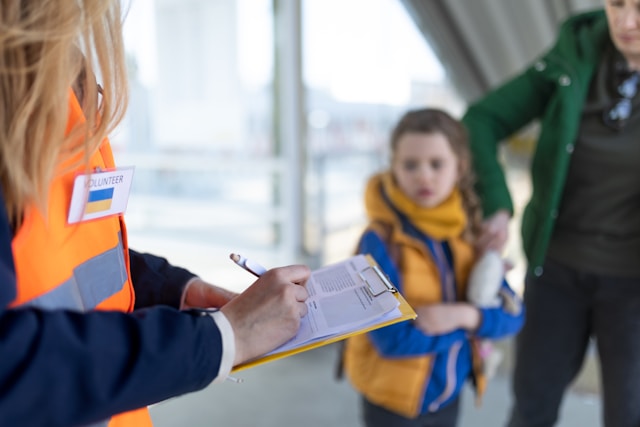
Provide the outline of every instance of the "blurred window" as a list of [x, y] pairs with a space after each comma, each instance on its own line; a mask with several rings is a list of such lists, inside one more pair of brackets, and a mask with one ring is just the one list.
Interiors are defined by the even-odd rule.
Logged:
[[[126, 215], [132, 248], [164, 254], [173, 262], [186, 266], [213, 281], [228, 280], [246, 284], [251, 281], [228, 260], [229, 251], [257, 254], [266, 266], [291, 263], [292, 259], [283, 259], [281, 232], [291, 210], [282, 197], [284, 168], [291, 161], [274, 154], [274, 17], [272, 0], [131, 0], [124, 27], [131, 89], [130, 107], [126, 120], [111, 138], [119, 165], [136, 165], [133, 190]], [[352, 233], [363, 225], [362, 193], [367, 176], [386, 165], [386, 140], [391, 127], [407, 108], [435, 104], [458, 114], [463, 104], [448, 85], [444, 70], [401, 5], [397, 0], [303, 0], [301, 22], [306, 111], [307, 174], [305, 178], [305, 249], [321, 263], [348, 255], [355, 244]]]

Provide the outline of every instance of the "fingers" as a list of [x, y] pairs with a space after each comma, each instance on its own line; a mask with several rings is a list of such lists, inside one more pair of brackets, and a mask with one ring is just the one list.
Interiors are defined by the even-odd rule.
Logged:
[[482, 254], [486, 252], [490, 247], [492, 237], [489, 233], [483, 232], [484, 233], [480, 234], [476, 240], [475, 245], [479, 254]]
[[477, 250], [482, 254], [488, 250], [495, 250], [502, 253], [508, 239], [508, 217], [504, 214], [500, 213], [487, 219], [483, 224], [481, 233], [478, 237], [476, 243]]
[[502, 252], [507, 240], [505, 236], [487, 233], [483, 233], [476, 241], [476, 247], [479, 253], [482, 254], [490, 250], [494, 250], [498, 252]]
[[[285, 299], [297, 302], [296, 306], [299, 314], [300, 319], [308, 313], [308, 308], [305, 302], [309, 296], [307, 289], [304, 285], [310, 276], [310, 271], [308, 267], [300, 265], [292, 265], [294, 266], [283, 267], [273, 270], [278, 280], [282, 280], [286, 287], [282, 289], [287, 295], [284, 296]], [[268, 277], [264, 279], [271, 279]]]
[[265, 274], [269, 273], [277, 275], [278, 280], [288, 281], [295, 284], [304, 285], [308, 279], [310, 275], [310, 270], [307, 266], [303, 265], [291, 265], [289, 266], [281, 267], [270, 270]]
[[309, 295], [307, 290], [305, 286], [297, 284], [294, 285], [293, 290], [295, 297], [296, 301], [300, 302], [304, 302], [308, 299]]
[[232, 326], [236, 340], [236, 364], [274, 349], [291, 338], [297, 333], [300, 323], [300, 319], [307, 314], [308, 308], [305, 302], [308, 297], [308, 292], [304, 285], [309, 278], [310, 272], [308, 267], [300, 265], [294, 265], [269, 270], [265, 273], [244, 292], [225, 305], [222, 310]]
[[308, 307], [306, 303], [302, 302], [298, 305], [300, 312], [300, 318], [301, 318], [307, 315], [308, 311]]
[[514, 262], [509, 259], [504, 258], [506, 259], [502, 260], [504, 261], [504, 268], [505, 272], [512, 270], [515, 266]]
[[276, 282], [285, 285], [290, 285], [290, 287], [283, 290], [286, 292], [292, 292], [295, 301], [304, 302], [308, 297], [308, 291], [304, 285], [310, 276], [310, 269], [303, 265], [294, 265], [290, 266], [277, 268], [270, 270], [261, 277], [259, 281], [263, 283], [272, 283]]
[[193, 279], [187, 286], [183, 292], [183, 297], [180, 308], [182, 309], [197, 308], [218, 308], [224, 305], [238, 294], [211, 284], [200, 279]]
[[290, 280], [294, 283], [304, 285], [310, 276], [311, 271], [307, 266], [301, 265], [294, 265], [287, 267], [283, 267], [288, 269], [291, 276]]

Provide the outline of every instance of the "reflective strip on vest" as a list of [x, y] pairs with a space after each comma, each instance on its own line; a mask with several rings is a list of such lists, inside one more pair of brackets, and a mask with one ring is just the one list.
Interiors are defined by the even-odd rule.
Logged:
[[86, 312], [94, 309], [102, 302], [122, 289], [123, 285], [127, 279], [127, 269], [124, 257], [124, 252], [121, 233], [119, 233], [117, 246], [102, 253], [88, 260], [74, 268], [72, 277], [50, 291], [23, 304], [23, 306], [45, 309], [65, 309]]
[[105, 420], [105, 421], [94, 423], [93, 423], [89, 425], [81, 426], [84, 427], [107, 427], [109, 423], [109, 420]]

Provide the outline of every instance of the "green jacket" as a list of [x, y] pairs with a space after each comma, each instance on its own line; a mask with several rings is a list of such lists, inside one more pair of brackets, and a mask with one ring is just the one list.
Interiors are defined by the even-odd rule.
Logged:
[[557, 215], [569, 165], [580, 123], [582, 106], [586, 98], [590, 82], [598, 65], [609, 36], [606, 15], [600, 10], [573, 16], [562, 25], [555, 45], [530, 67], [470, 106], [462, 120], [469, 132], [475, 171], [478, 177], [478, 188], [486, 217], [502, 208], [513, 212], [513, 205], [502, 168], [497, 158], [498, 144], [535, 119], [540, 119], [540, 133], [531, 165], [532, 185], [532, 196], [524, 212], [522, 222], [522, 236], [525, 253], [529, 262], [528, 270], [537, 275], [542, 274], [542, 266]]

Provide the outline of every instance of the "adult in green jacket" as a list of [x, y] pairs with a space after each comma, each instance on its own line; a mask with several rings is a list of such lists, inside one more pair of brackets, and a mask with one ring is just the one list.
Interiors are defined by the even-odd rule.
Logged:
[[601, 363], [604, 417], [605, 426], [640, 426], [640, 329], [640, 126], [640, 101], [637, 97], [640, 65], [640, 12], [635, 0], [605, 0], [605, 9], [573, 16], [562, 25], [555, 45], [527, 69], [470, 106], [462, 121], [468, 128], [485, 218], [485, 232], [480, 245], [502, 250], [508, 236], [507, 227], [513, 208], [503, 170], [497, 157], [499, 143], [534, 120], [540, 120], [540, 131], [531, 166], [533, 193], [522, 218], [522, 239], [528, 263], [524, 300], [529, 313], [517, 340], [513, 387], [515, 400], [508, 426], [552, 426], [556, 421], [564, 392], [581, 368], [591, 337], [595, 338]]

